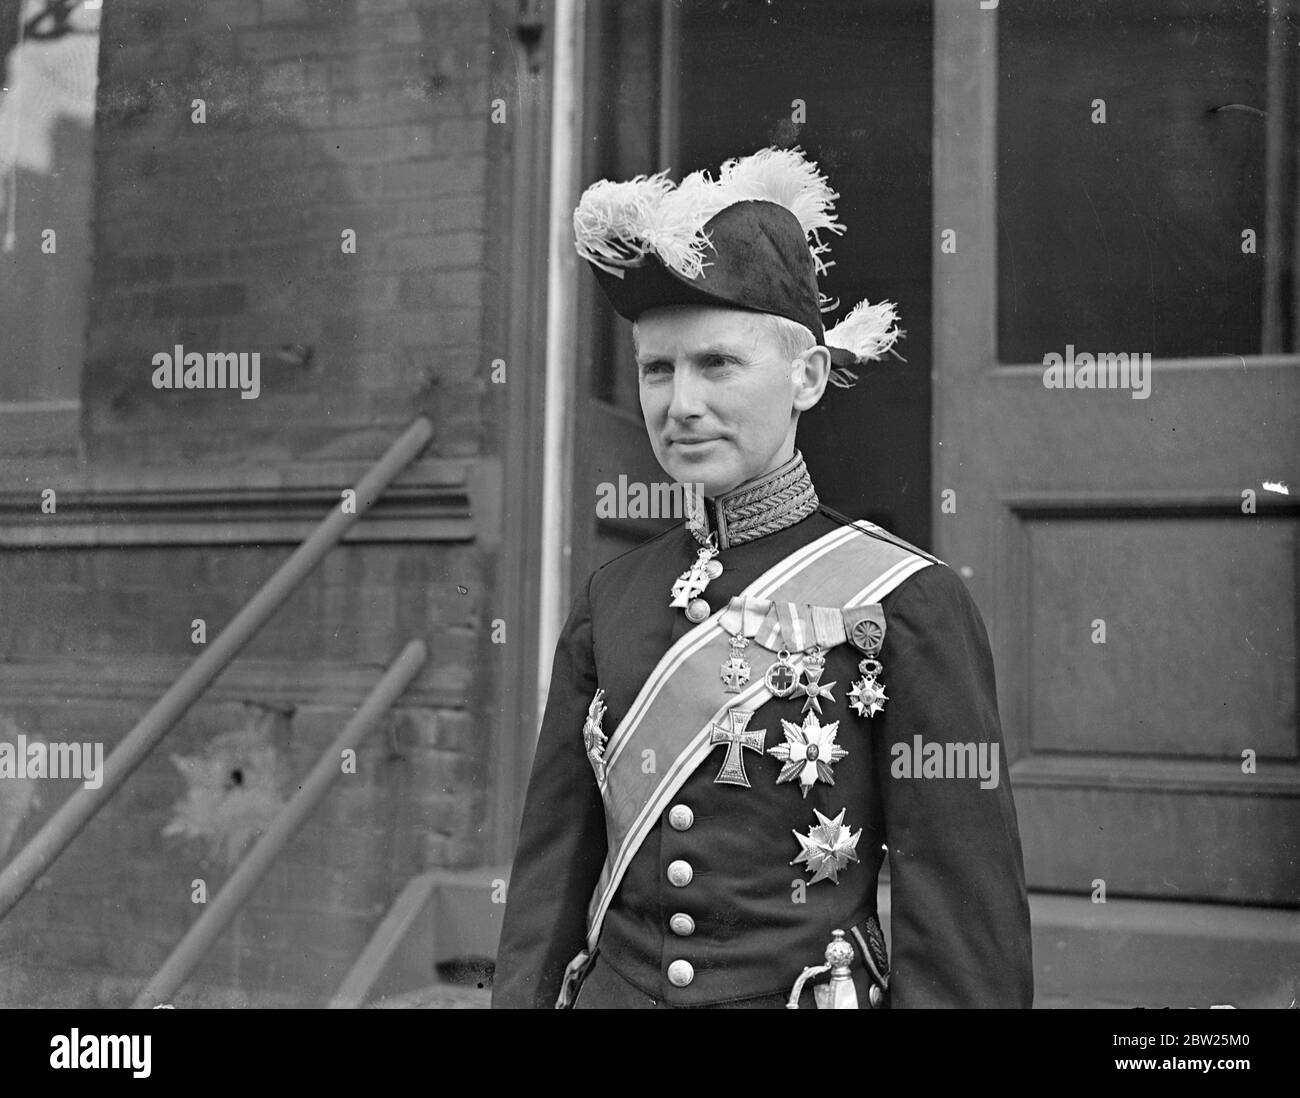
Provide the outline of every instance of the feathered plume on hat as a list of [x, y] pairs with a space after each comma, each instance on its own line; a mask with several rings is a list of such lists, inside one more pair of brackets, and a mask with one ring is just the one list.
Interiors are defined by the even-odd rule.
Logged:
[[573, 214], [576, 250], [593, 268], [614, 309], [630, 320], [650, 308], [684, 304], [721, 304], [784, 316], [806, 326], [832, 353], [831, 382], [846, 388], [857, 378], [850, 368], [881, 359], [903, 335], [893, 302], [860, 303], [837, 325], [825, 332], [819, 314], [834, 306], [818, 291], [816, 277], [832, 266], [821, 231], [842, 235], [844, 227], [834, 216], [834, 201], [839, 197], [813, 163], [799, 150], [770, 148], [722, 163], [717, 180], [699, 170], [675, 186], [663, 172], [622, 182], [600, 180], [587, 188]]

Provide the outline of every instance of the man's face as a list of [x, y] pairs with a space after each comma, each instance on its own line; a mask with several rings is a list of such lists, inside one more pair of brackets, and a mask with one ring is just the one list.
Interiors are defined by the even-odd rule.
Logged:
[[755, 313], [734, 309], [690, 306], [651, 310], [638, 317], [637, 354], [641, 408], [656, 457], [669, 476], [682, 483], [702, 484], [706, 495], [715, 497], [778, 467], [793, 455], [797, 418], [796, 393], [802, 391], [791, 365]]

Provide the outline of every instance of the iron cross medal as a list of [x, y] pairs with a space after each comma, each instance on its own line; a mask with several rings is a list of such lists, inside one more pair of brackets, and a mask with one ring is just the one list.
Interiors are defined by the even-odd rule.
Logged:
[[720, 784], [729, 784], [752, 787], [745, 771], [742, 748], [762, 753], [764, 748], [765, 730], [747, 730], [748, 723], [754, 714], [754, 710], [729, 709], [726, 714], [729, 723], [727, 728], [715, 722], [710, 725], [710, 745], [727, 744], [727, 749], [723, 764], [713, 782]]

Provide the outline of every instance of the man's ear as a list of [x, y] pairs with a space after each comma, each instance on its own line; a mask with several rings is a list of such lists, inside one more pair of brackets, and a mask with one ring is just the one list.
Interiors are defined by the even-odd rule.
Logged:
[[819, 345], [804, 352], [792, 363], [792, 380], [794, 384], [793, 408], [798, 411], [805, 411], [815, 406], [822, 397], [829, 379], [831, 364], [830, 352], [825, 346]]

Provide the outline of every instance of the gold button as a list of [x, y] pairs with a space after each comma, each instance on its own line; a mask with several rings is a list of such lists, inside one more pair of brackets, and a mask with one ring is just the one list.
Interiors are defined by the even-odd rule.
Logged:
[[669, 811], [669, 822], [672, 828], [678, 831], [688, 830], [694, 823], [694, 815], [692, 809], [684, 804], [676, 804]]
[[667, 868], [667, 878], [674, 887], [684, 887], [690, 883], [693, 878], [693, 868], [689, 863], [683, 860], [674, 860]]
[[674, 961], [668, 966], [667, 973], [669, 981], [676, 987], [682, 988], [687, 986], [694, 980], [694, 970], [692, 965], [687, 961], [679, 959]]
[[688, 914], [684, 913], [676, 913], [671, 918], [669, 924], [671, 929], [676, 935], [685, 937], [693, 934], [696, 926], [694, 919]]

